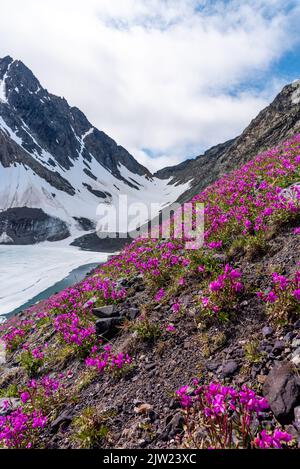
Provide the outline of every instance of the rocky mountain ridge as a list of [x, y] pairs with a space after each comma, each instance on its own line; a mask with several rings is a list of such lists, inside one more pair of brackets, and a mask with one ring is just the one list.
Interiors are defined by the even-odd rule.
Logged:
[[284, 87], [271, 104], [257, 115], [239, 137], [215, 146], [196, 158], [188, 160], [178, 165], [165, 168], [155, 173], [155, 176], [164, 179], [172, 178], [169, 184], [181, 184], [191, 180], [191, 186], [185, 193], [180, 196], [179, 201], [186, 201], [223, 175], [239, 167], [243, 164], [250, 160], [257, 154], [271, 148], [300, 131], [300, 80], [299, 80]]

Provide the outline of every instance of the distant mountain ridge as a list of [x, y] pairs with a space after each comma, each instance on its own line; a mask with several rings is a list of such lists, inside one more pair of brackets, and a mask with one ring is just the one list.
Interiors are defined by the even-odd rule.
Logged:
[[276, 145], [280, 142], [295, 134], [300, 132], [300, 80], [299, 80], [284, 87], [271, 104], [263, 110], [257, 116], [244, 131], [240, 136], [224, 143], [213, 147], [195, 159], [188, 160], [176, 166], [165, 168], [155, 173], [154, 176], [164, 179], [172, 178], [169, 184], [181, 184], [191, 180], [191, 186], [185, 193], [180, 195], [179, 201], [183, 202], [188, 200], [224, 174], [232, 171], [251, 159], [257, 154]]

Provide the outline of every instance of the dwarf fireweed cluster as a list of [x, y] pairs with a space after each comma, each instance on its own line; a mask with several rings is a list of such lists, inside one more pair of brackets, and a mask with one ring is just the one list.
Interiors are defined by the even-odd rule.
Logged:
[[20, 359], [20, 363], [26, 370], [30, 376], [31, 376], [37, 373], [38, 371], [42, 366], [43, 365], [45, 356], [44, 353], [40, 347], [36, 347], [32, 349], [26, 344], [24, 345], [23, 346], [23, 351], [21, 354]]
[[58, 409], [58, 405], [63, 403], [62, 385], [59, 381], [48, 376], [46, 376], [39, 380], [32, 379], [24, 386], [19, 391], [20, 406], [15, 410], [11, 411], [9, 399], [5, 402], [4, 409], [8, 414], [4, 416], [0, 416], [0, 447], [6, 448], [19, 449], [23, 448], [28, 449], [36, 446], [38, 443], [40, 432], [47, 424], [51, 418], [51, 414]]
[[217, 383], [211, 383], [207, 385], [199, 385], [198, 380], [194, 380], [194, 387], [184, 386], [175, 392], [185, 412], [186, 428], [185, 443], [200, 448], [228, 449], [237, 448], [267, 447], [267, 435], [271, 442], [269, 447], [281, 447], [283, 443], [290, 441], [292, 437], [284, 432], [268, 434], [263, 430], [259, 434], [261, 417], [269, 408], [268, 402], [244, 385], [240, 390]]
[[20, 324], [14, 325], [15, 320], [10, 324], [9, 324], [7, 329], [2, 337], [2, 338], [6, 345], [6, 349], [10, 352], [14, 352], [20, 345], [24, 343], [27, 337], [29, 332], [33, 327], [34, 321], [32, 320], [23, 320]]
[[290, 279], [283, 275], [277, 273], [273, 273], [272, 278], [273, 282], [272, 289], [267, 292], [258, 292], [257, 294], [259, 298], [267, 304], [268, 311], [277, 322], [285, 322], [295, 316], [300, 314], [300, 271], [297, 271], [292, 279]]
[[63, 341], [76, 347], [78, 351], [83, 350], [81, 351], [88, 350], [95, 342], [95, 326], [91, 321], [87, 321], [86, 318], [79, 317], [76, 313], [66, 313], [57, 316], [54, 320], [54, 325], [55, 329], [59, 334]]
[[107, 344], [102, 347], [102, 351], [98, 346], [94, 346], [91, 351], [91, 356], [86, 358], [85, 363], [87, 367], [95, 369], [100, 373], [107, 371], [111, 372], [116, 375], [124, 374], [132, 363], [131, 357], [127, 354], [122, 353], [114, 354], [112, 351], [112, 346], [109, 344]]
[[46, 414], [57, 409], [59, 405], [63, 404], [64, 400], [64, 387], [60, 379], [49, 377], [51, 376], [45, 376], [38, 380], [32, 379], [24, 386], [21, 388], [19, 393], [22, 404], [26, 409], [32, 410], [37, 409]]
[[40, 430], [44, 428], [47, 424], [47, 417], [43, 415], [40, 411], [35, 410], [29, 413], [26, 412], [20, 407], [6, 416], [0, 416], [0, 448], [17, 449], [29, 449], [34, 447], [38, 439]]
[[52, 304], [52, 308], [58, 310], [62, 310], [67, 313], [76, 313], [80, 312], [84, 309], [88, 309], [92, 306], [114, 303], [125, 298], [126, 292], [124, 288], [118, 288], [115, 282], [107, 278], [103, 278], [100, 271], [98, 275], [96, 272], [93, 276], [89, 277], [75, 287], [71, 288], [65, 290], [55, 297], [55, 300]]
[[205, 315], [216, 317], [221, 320], [225, 320], [228, 319], [228, 314], [233, 308], [237, 300], [238, 295], [243, 291], [243, 284], [241, 280], [241, 272], [227, 264], [221, 274], [216, 279], [209, 283], [208, 287], [205, 292], [202, 293], [200, 297], [200, 304]]
[[300, 192], [295, 190], [292, 197], [282, 190], [299, 181], [300, 156], [299, 151], [300, 137], [299, 135], [284, 144], [260, 155], [245, 165], [240, 169], [222, 178], [199, 195], [195, 197], [194, 201], [205, 202], [205, 244], [211, 247], [225, 247], [230, 245], [236, 236], [243, 237], [246, 244], [248, 238], [260, 235], [265, 236], [272, 226], [295, 219], [299, 209]]
[[280, 449], [292, 440], [292, 436], [286, 432], [277, 429], [272, 433], [265, 430], [258, 434], [253, 443], [253, 447], [261, 449]]

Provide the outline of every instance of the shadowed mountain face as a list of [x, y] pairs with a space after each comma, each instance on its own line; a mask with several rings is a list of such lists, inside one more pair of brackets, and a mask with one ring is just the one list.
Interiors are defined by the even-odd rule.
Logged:
[[[51, 94], [44, 88], [30, 70], [20, 61], [8, 56], [0, 60], [0, 210], [2, 222], [0, 228], [0, 243], [8, 239], [23, 239], [23, 234], [12, 236], [3, 231], [6, 219], [11, 224], [10, 209], [20, 208], [22, 214], [26, 213], [27, 227], [30, 227], [30, 214], [26, 209], [33, 209], [32, 214], [33, 226], [36, 226], [36, 209], [40, 209], [51, 218], [51, 226], [58, 229], [64, 226], [63, 233], [51, 234], [51, 239], [58, 239], [71, 233], [80, 236], [80, 231], [92, 231], [97, 221], [97, 208], [99, 204], [117, 206], [119, 194], [128, 195], [128, 204], [141, 201], [151, 202], [172, 203], [187, 187], [180, 189], [152, 176], [148, 170], [140, 164], [121, 146], [103, 132], [94, 127], [78, 108], [69, 106], [66, 100]], [[43, 223], [49, 223], [48, 217], [39, 217], [39, 232]], [[29, 236], [25, 236], [27, 240], [41, 238], [33, 233]], [[63, 220], [63, 225], [57, 223], [57, 219]], [[87, 221], [84, 225], [78, 221], [83, 219]]]
[[31, 71], [20, 61], [7, 57], [0, 61], [0, 81], [2, 81], [2, 92], [0, 96], [0, 115], [8, 127], [13, 130], [16, 135], [22, 142], [22, 146], [28, 153], [33, 154], [52, 170], [59, 166], [67, 171], [74, 165], [80, 154], [85, 159], [87, 168], [93, 157], [103, 166], [107, 169], [118, 179], [124, 180], [119, 168], [120, 163], [134, 174], [151, 176], [150, 172], [136, 161], [127, 151], [104, 133], [93, 127], [82, 112], [77, 107], [70, 107], [65, 99], [53, 95], [43, 88]]
[[198, 193], [225, 173], [235, 169], [251, 159], [260, 152], [272, 147], [296, 133], [300, 132], [300, 79], [299, 81], [286, 86], [270, 105], [262, 111], [259, 114], [250, 124], [239, 137], [214, 147], [195, 159], [188, 160], [176, 166], [165, 168], [157, 172], [154, 176], [164, 179], [173, 178], [169, 184], [181, 184], [187, 181], [192, 181], [191, 188], [180, 196], [179, 200], [183, 202], [188, 200], [194, 195]]

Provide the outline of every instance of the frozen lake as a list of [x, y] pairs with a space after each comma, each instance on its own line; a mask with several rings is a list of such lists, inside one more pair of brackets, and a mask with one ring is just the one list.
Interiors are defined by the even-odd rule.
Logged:
[[[103, 253], [83, 251], [60, 243], [53, 245], [49, 243], [43, 243], [43, 244], [31, 246], [0, 246], [0, 315], [5, 315], [15, 310], [33, 299], [38, 300], [38, 296], [43, 292], [50, 294], [66, 287], [68, 282], [75, 283], [81, 279], [95, 264], [100, 264], [106, 261], [109, 254]], [[86, 266], [86, 269], [77, 269], [81, 266]], [[53, 286], [55, 287], [53, 291], [47, 289]], [[60, 282], [66, 278], [67, 282]]]

